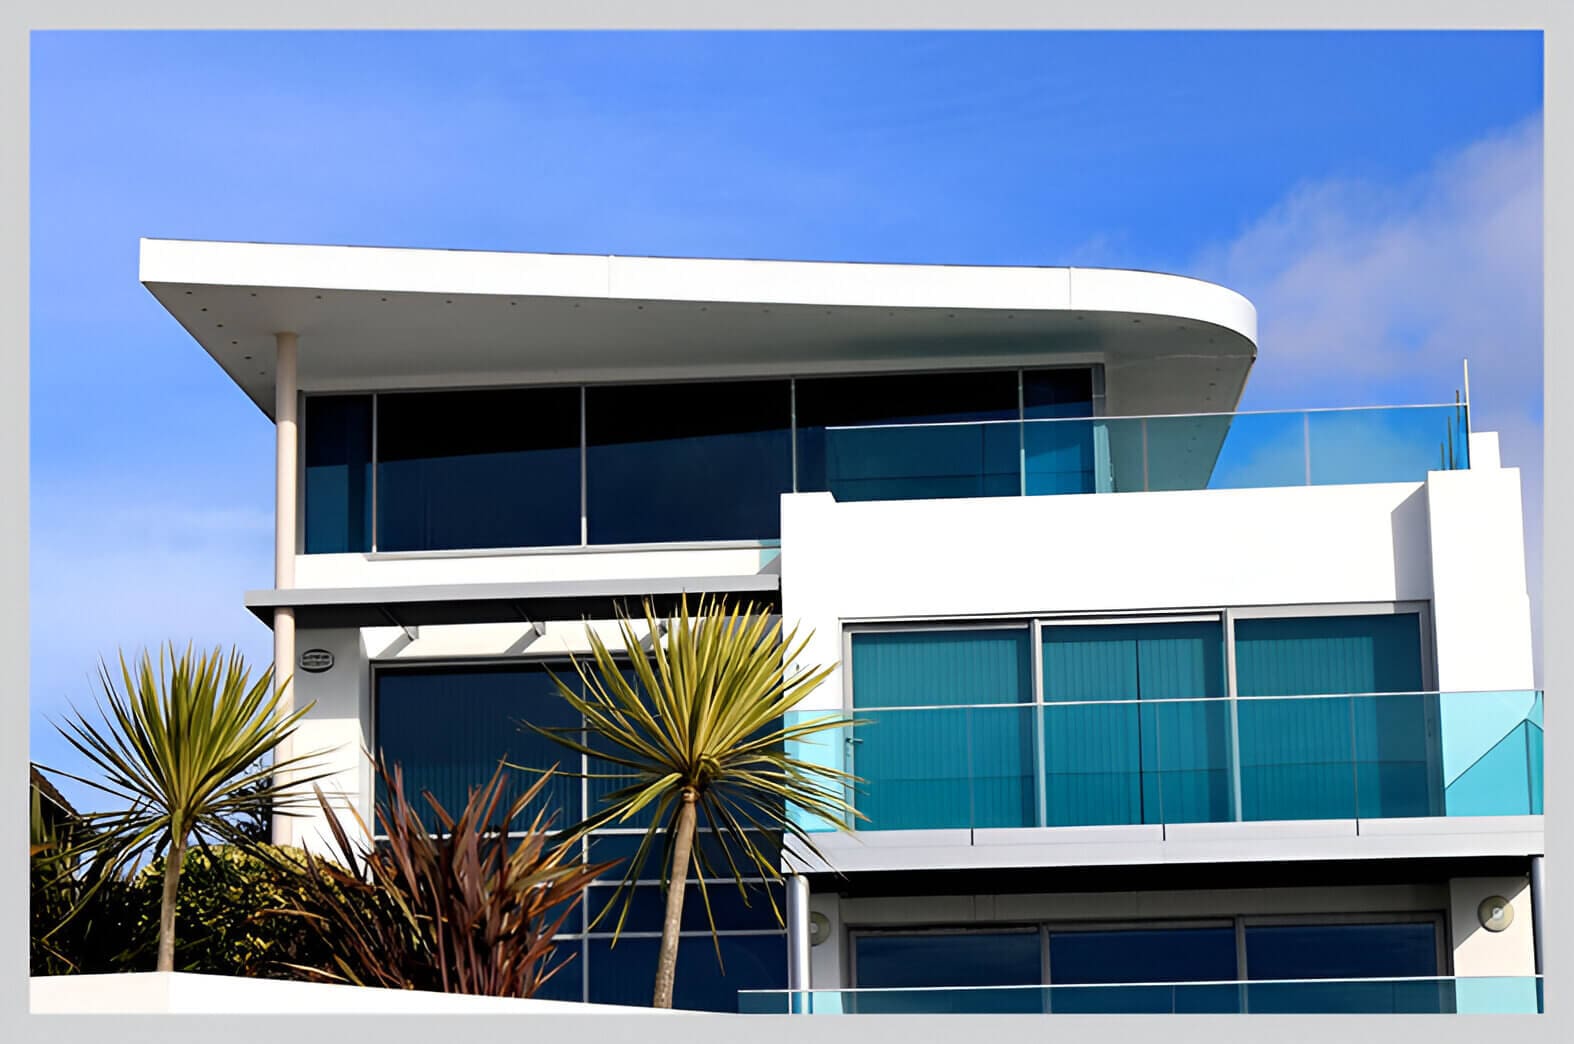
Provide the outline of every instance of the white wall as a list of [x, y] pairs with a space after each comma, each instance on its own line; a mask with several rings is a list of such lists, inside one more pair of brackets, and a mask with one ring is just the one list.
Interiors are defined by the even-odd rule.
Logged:
[[296, 587], [305, 588], [456, 584], [750, 575], [774, 570], [777, 548], [754, 544], [746, 546], [650, 548], [616, 551], [594, 548], [575, 548], [556, 551], [534, 550], [512, 553], [439, 553], [423, 555], [312, 554], [296, 556]]
[[[839, 504], [827, 493], [783, 497], [783, 615], [816, 631], [805, 662], [832, 663], [841, 659], [840, 627], [847, 621], [979, 615], [1025, 615], [1063, 612], [1152, 610], [1308, 603], [1390, 602], [1431, 598], [1425, 485], [1405, 484]], [[840, 672], [814, 695], [820, 708], [841, 705]]]
[[[1455, 974], [1461, 976], [1527, 976], [1535, 974], [1533, 919], [1528, 876], [1459, 878], [1450, 881], [1450, 915]], [[1489, 932], [1480, 925], [1478, 909], [1482, 901], [1495, 895], [1508, 899], [1513, 908], [1513, 919], [1508, 928], [1500, 932]]]
[[147, 973], [33, 977], [30, 981], [30, 1010], [32, 1014], [370, 1014], [649, 1014], [667, 1016], [711, 1014], [645, 1008], [530, 999], [480, 996], [199, 974]]
[[[782, 498], [783, 616], [816, 632], [803, 661], [830, 665], [842, 659], [841, 626], [851, 621], [1264, 606], [1435, 601], [1439, 688], [1458, 691], [1532, 687], [1518, 471], [1484, 469], [1434, 474], [1418, 483], [837, 504], [829, 493], [796, 494]], [[814, 708], [840, 707], [843, 697], [839, 670], [812, 698]]]

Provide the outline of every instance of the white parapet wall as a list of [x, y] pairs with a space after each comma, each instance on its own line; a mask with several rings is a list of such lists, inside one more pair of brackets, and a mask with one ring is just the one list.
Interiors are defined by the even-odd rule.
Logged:
[[711, 1013], [684, 1012], [640, 1007], [442, 993], [184, 973], [145, 973], [35, 977], [30, 979], [30, 1009], [32, 1014], [507, 1014], [566, 1015], [707, 1015]]

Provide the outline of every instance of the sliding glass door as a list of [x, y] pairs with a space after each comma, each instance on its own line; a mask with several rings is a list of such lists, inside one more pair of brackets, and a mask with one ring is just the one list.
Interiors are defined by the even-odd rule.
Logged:
[[1216, 621], [1044, 625], [1041, 639], [1046, 826], [1208, 821], [1230, 818], [1229, 727], [1221, 624]]

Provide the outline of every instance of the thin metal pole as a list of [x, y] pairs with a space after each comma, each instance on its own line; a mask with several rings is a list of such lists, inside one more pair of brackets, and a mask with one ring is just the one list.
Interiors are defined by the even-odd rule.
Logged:
[[1025, 421], [1025, 396], [1023, 370], [1017, 370], [1018, 384], [1019, 466], [1019, 495], [1027, 496], [1026, 482]]
[[587, 417], [587, 393], [585, 385], [581, 385], [579, 391], [580, 410], [579, 453], [580, 475], [580, 526], [581, 546], [588, 546], [588, 466]]
[[1239, 702], [1237, 684], [1237, 669], [1234, 644], [1234, 617], [1226, 609], [1221, 615], [1221, 628], [1224, 640], [1225, 667], [1229, 714], [1231, 748], [1230, 757], [1230, 777], [1233, 807], [1233, 819], [1238, 822], [1243, 821], [1243, 793], [1240, 742]]
[[810, 990], [811, 974], [809, 922], [810, 891], [807, 878], [802, 874], [790, 874], [787, 879], [786, 899], [788, 930], [788, 989], [794, 991], [793, 1000], [798, 1000], [797, 992]]
[[1143, 470], [1143, 491], [1149, 491], [1149, 468], [1147, 419], [1143, 418], [1140, 425], [1141, 431], [1142, 464]]
[[1033, 676], [1033, 728], [1035, 747], [1035, 775], [1034, 784], [1036, 824], [1041, 827], [1047, 826], [1047, 709], [1045, 703], [1043, 687], [1043, 664], [1042, 621], [1034, 619], [1030, 626], [1030, 640], [1032, 648]]
[[1303, 413], [1303, 449], [1305, 480], [1307, 486], [1312, 485], [1312, 471], [1310, 447], [1310, 438], [1309, 427], [1310, 413]]
[[379, 405], [379, 395], [374, 392], [371, 397], [371, 530], [369, 542], [370, 552], [377, 552], [378, 504]]
[[1534, 968], [1536, 975], [1543, 975], [1543, 920], [1542, 913], [1543, 891], [1543, 855], [1532, 856], [1529, 876], [1530, 882]]

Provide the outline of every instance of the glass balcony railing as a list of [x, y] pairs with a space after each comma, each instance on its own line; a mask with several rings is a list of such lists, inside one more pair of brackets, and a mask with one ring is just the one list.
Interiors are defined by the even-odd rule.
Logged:
[[1474, 977], [1323, 979], [1085, 985], [740, 991], [739, 1010], [745, 1014], [1385, 1014], [1538, 1014], [1543, 1012], [1543, 980], [1538, 976]]
[[1422, 481], [1428, 472], [1469, 468], [1466, 408], [1463, 404], [1250, 413], [1046, 419], [831, 427], [825, 429], [826, 488], [840, 501], [1051, 495], [1075, 493], [1222, 489]]
[[[965, 829], [1540, 814], [1542, 810], [1542, 693], [1532, 691], [1488, 693], [1429, 693], [968, 705], [855, 710], [856, 722], [797, 742], [796, 756], [843, 769], [862, 779], [848, 798], [863, 816], [857, 830]], [[796, 711], [787, 724], [824, 715], [825, 711]], [[804, 819], [806, 830], [831, 830], [830, 824]]]

